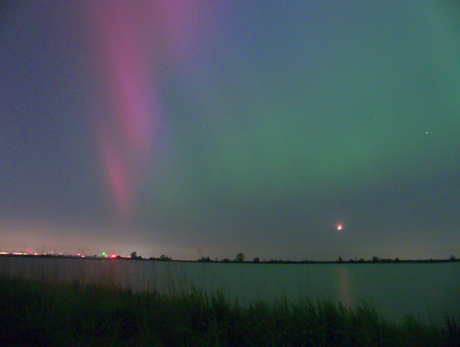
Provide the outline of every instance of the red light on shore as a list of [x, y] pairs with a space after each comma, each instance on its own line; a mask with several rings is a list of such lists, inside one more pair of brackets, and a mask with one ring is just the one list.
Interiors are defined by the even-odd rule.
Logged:
[[116, 254], [112, 254], [111, 257], [112, 259], [116, 258]]

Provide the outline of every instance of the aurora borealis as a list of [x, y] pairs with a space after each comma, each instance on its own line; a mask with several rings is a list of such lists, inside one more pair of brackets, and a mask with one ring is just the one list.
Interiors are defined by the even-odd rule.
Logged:
[[177, 259], [232, 258], [241, 251], [249, 258], [324, 259], [372, 257], [429, 258], [460, 256], [460, 50], [460, 7], [455, 1], [278, 1], [228, 2], [207, 0], [141, 1], [103, 0], [74, 2], [66, 1], [18, 2], [0, 7], [0, 108], [1, 116], [0, 163], [0, 250], [17, 251], [26, 248], [73, 253], [82, 248], [91, 254], [107, 251], [126, 255], [134, 251], [147, 257], [165, 254]]

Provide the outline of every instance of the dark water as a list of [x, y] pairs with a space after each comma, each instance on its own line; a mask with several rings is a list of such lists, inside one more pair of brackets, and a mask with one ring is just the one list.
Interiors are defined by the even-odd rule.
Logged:
[[128, 286], [138, 290], [157, 290], [167, 293], [178, 293], [190, 290], [192, 286], [209, 294], [220, 290], [230, 299], [236, 299], [242, 304], [257, 300], [272, 301], [286, 298], [291, 301], [296, 301], [306, 298], [317, 300], [328, 299], [340, 302], [347, 307], [355, 307], [360, 304], [365, 303], [375, 307], [378, 313], [387, 319], [398, 320], [407, 315], [412, 315], [425, 322], [440, 323], [445, 313], [460, 322], [460, 263], [362, 264], [237, 264], [164, 262], [118, 260], [21, 258], [0, 258], [0, 269], [25, 276], [45, 277], [55, 280], [79, 280], [87, 282], [98, 282]]

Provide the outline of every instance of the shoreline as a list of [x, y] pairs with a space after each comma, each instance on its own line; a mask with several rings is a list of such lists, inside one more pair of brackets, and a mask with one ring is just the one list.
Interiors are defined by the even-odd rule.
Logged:
[[3, 253], [0, 257], [22, 257], [68, 259], [95, 260], [109, 260], [138, 261], [151, 261], [166, 262], [189, 263], [207, 263], [230, 264], [313, 264], [403, 264], [408, 263], [412, 264], [416, 263], [420, 263], [424, 264], [429, 263], [451, 263], [460, 262], [460, 258], [434, 259], [385, 259], [373, 259], [367, 260], [363, 258], [359, 259], [322, 261], [308, 260], [293, 261], [289, 260], [276, 260], [278, 259], [261, 261], [241, 261], [225, 259], [221, 260], [212, 260], [208, 258], [195, 260], [188, 260], [165, 258], [157, 258], [153, 257], [145, 258], [139, 256], [135, 258], [118, 256], [114, 257], [104, 256], [87, 256], [69, 255], [33, 254], [25, 254]]

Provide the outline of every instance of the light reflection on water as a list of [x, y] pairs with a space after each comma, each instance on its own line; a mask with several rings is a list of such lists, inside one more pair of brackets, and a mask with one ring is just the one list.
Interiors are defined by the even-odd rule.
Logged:
[[460, 320], [460, 263], [404, 264], [232, 264], [213, 263], [140, 261], [110, 259], [104, 260], [88, 259], [9, 257], [0, 257], [0, 271], [7, 272], [30, 278], [42, 278], [54, 281], [65, 280], [129, 287], [135, 290], [152, 291], [174, 295], [189, 292], [192, 287], [207, 293], [222, 292], [227, 298], [243, 304], [260, 300], [268, 301], [283, 300], [294, 301], [309, 299], [314, 301], [324, 299], [342, 303], [346, 307], [353, 308], [362, 303], [366, 303], [376, 308], [378, 313], [389, 319], [399, 319], [409, 314], [426, 322], [440, 322], [445, 312]]
[[340, 264], [336, 267], [337, 279], [337, 296], [338, 300], [346, 307], [350, 308], [355, 306], [357, 302], [356, 301], [354, 290], [350, 276], [350, 272], [348, 264]]

